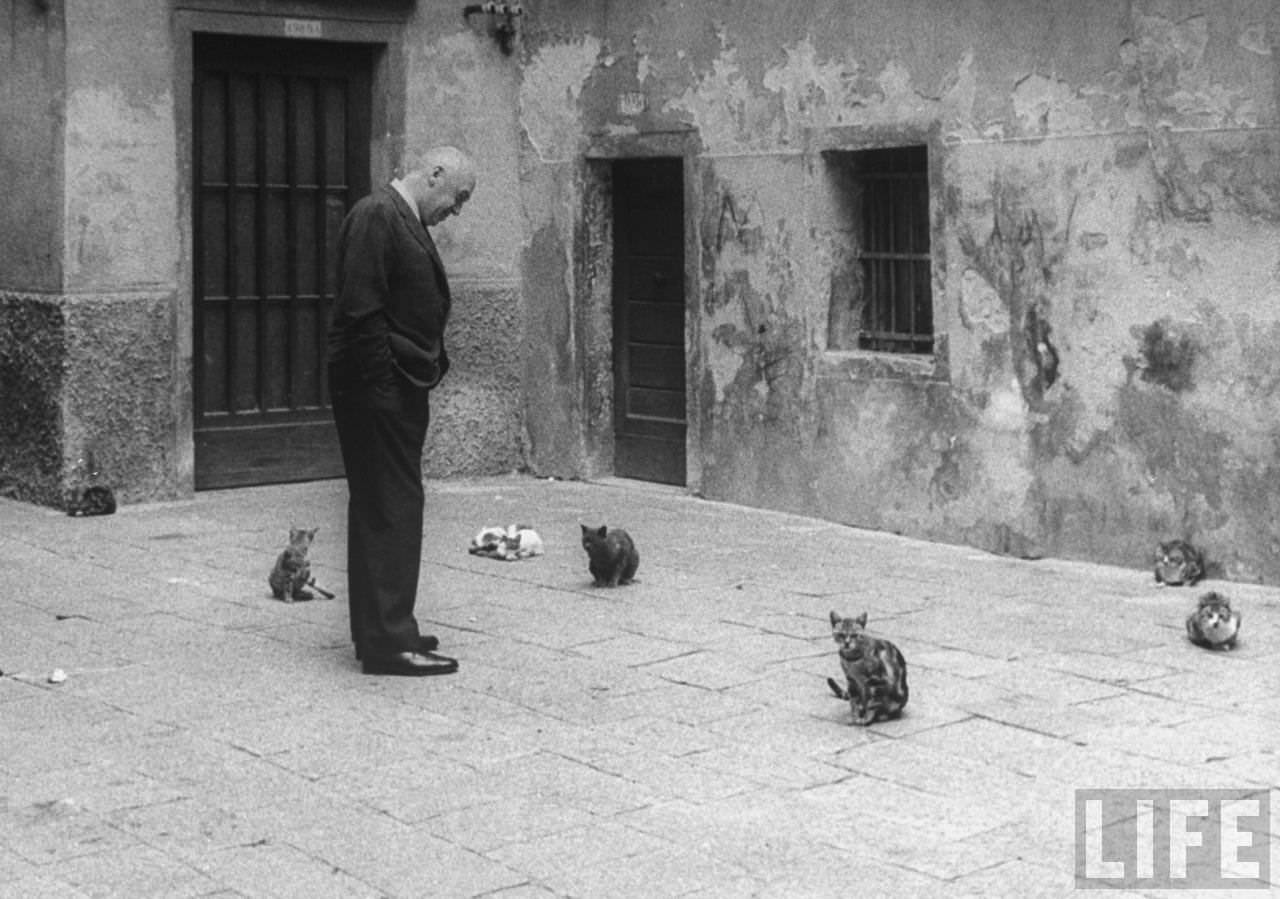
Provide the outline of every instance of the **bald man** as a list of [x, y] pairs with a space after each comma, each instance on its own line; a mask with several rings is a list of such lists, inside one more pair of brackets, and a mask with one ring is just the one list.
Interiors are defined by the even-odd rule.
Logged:
[[445, 271], [427, 228], [459, 213], [476, 186], [473, 161], [455, 147], [430, 149], [408, 173], [353, 205], [340, 228], [336, 256], [336, 295], [328, 337], [328, 372], [331, 400], [348, 486], [348, 593], [351, 635], [365, 674], [421, 676], [454, 673], [458, 662], [436, 653], [438, 638], [421, 633], [415, 615], [423, 532], [424, 497], [421, 460], [429, 419], [429, 394], [450, 368], [443, 338], [451, 302]]

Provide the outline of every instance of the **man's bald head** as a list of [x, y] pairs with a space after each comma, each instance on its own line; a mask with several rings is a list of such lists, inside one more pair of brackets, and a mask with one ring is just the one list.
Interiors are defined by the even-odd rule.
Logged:
[[452, 215], [458, 214], [475, 189], [476, 181], [475, 164], [467, 154], [453, 146], [439, 146], [428, 149], [402, 180], [405, 186], [417, 202], [419, 214], [424, 224], [435, 225]]

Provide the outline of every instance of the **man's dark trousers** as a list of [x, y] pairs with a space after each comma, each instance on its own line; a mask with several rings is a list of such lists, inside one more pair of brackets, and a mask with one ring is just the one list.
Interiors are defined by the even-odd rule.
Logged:
[[348, 584], [352, 640], [359, 652], [377, 654], [416, 651], [420, 633], [414, 610], [420, 570], [424, 503], [421, 460], [429, 419], [427, 391], [399, 383], [394, 401], [388, 403], [386, 395], [372, 400], [366, 390], [344, 391], [335, 383], [333, 408], [348, 485]]

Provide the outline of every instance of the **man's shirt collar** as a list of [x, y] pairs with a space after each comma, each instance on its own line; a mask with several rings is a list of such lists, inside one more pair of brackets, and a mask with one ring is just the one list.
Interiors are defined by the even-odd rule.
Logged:
[[404, 199], [421, 225], [421, 217], [415, 200], [410, 194], [400, 179], [393, 179], [390, 186]]

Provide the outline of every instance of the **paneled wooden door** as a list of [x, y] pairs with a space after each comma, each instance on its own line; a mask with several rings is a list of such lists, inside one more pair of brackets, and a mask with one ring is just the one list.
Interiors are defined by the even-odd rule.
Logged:
[[194, 408], [195, 486], [199, 489], [337, 477], [343, 470], [325, 382], [325, 335], [332, 293], [331, 255], [344, 214], [369, 188], [369, 163], [372, 48], [366, 45], [202, 35], [195, 39], [193, 115], [194, 179]]
[[682, 160], [674, 158], [620, 160], [613, 164], [614, 291], [613, 332], [615, 400], [615, 434], [614, 471], [619, 476], [680, 485], [686, 484], [685, 296], [684, 273], [684, 197]]

